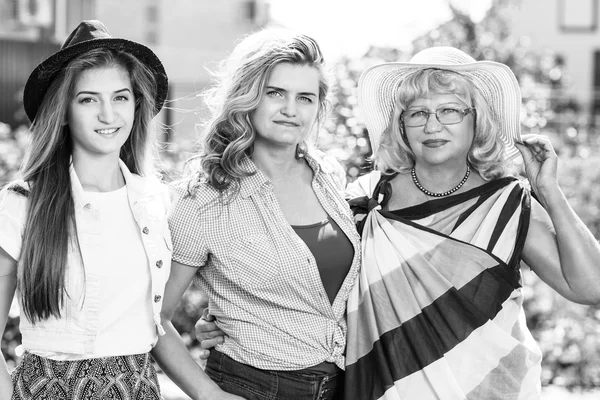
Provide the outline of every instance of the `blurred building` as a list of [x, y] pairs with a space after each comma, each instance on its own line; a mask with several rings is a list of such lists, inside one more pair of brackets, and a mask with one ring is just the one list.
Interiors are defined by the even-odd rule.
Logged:
[[178, 142], [185, 148], [190, 148], [190, 142], [195, 141], [195, 127], [203, 113], [202, 102], [196, 95], [210, 83], [211, 76], [207, 68], [214, 69], [217, 62], [225, 58], [233, 48], [239, 37], [257, 30], [266, 24], [270, 18], [267, 0], [96, 0], [95, 17], [104, 22], [112, 35], [125, 37], [147, 45], [154, 50], [161, 59], [169, 76], [169, 100], [163, 113], [163, 121], [170, 127], [167, 139]]
[[596, 126], [600, 126], [600, 31], [599, 25], [600, 13], [599, 0], [518, 0], [512, 9], [513, 16], [512, 23], [513, 34], [530, 37], [532, 47], [541, 50], [547, 49], [559, 54], [564, 62], [564, 67], [571, 79], [570, 86], [570, 94], [575, 98], [585, 115], [592, 116], [590, 122]]
[[154, 50], [163, 62], [170, 79], [169, 102], [159, 117], [171, 128], [167, 139], [181, 141], [194, 141], [194, 129], [202, 110], [202, 103], [195, 95], [210, 82], [210, 75], [207, 69], [213, 67], [233, 49], [236, 39], [265, 25], [269, 19], [268, 0], [0, 0], [0, 120], [14, 126], [20, 123], [26, 123], [20, 102], [22, 88], [30, 72], [37, 63], [58, 49], [66, 37], [82, 19], [100, 19], [113, 36], [123, 37], [145, 44]]
[[28, 122], [21, 104], [21, 96], [23, 88], [29, 74], [39, 62], [60, 48], [61, 39], [65, 39], [67, 27], [75, 25], [85, 15], [90, 15], [92, 0], [0, 0], [0, 121], [14, 126]]

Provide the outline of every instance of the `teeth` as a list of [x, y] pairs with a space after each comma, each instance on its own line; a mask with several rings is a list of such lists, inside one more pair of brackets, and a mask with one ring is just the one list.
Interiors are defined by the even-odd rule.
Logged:
[[107, 129], [97, 130], [98, 133], [104, 135], [106, 135], [114, 133], [119, 129], [117, 128], [113, 128], [115, 129]]

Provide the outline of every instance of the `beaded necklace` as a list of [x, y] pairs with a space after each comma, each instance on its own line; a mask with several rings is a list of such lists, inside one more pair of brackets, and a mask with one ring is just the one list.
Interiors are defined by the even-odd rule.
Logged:
[[469, 166], [467, 163], [467, 169], [465, 174], [462, 180], [458, 184], [458, 185], [451, 189], [447, 191], [440, 193], [431, 192], [423, 187], [418, 180], [414, 165], [411, 171], [412, 179], [416, 187], [421, 191], [427, 195], [433, 197], [444, 197], [449, 195], [453, 193], [462, 187], [467, 181], [471, 171]]

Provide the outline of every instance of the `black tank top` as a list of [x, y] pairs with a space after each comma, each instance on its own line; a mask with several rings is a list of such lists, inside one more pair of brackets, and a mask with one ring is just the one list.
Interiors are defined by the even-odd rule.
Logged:
[[323, 285], [328, 296], [330, 302], [332, 304], [344, 280], [350, 269], [354, 255], [354, 249], [351, 242], [334, 220], [328, 217], [327, 219], [318, 223], [304, 226], [291, 226], [294, 230], [305, 243], [312, 253], [315, 259]]

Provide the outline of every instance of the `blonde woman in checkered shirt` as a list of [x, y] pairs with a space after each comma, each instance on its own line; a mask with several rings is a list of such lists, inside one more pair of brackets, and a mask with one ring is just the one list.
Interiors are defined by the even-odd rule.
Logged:
[[[154, 350], [168, 355], [161, 366], [169, 376], [187, 375], [189, 379], [181, 383], [188, 393], [203, 392], [204, 398], [226, 398], [223, 391], [249, 399], [336, 399], [342, 397], [346, 339], [346, 301], [356, 278], [360, 261], [359, 237], [355, 229], [348, 206], [341, 194], [345, 179], [339, 164], [311, 150], [306, 141], [324, 119], [328, 86], [325, 76], [322, 55], [316, 42], [309, 37], [279, 30], [265, 30], [244, 39], [224, 63], [220, 79], [207, 97], [207, 103], [212, 106], [212, 115], [205, 132], [203, 152], [197, 157], [202, 169], [172, 187], [175, 194], [170, 222], [173, 244], [172, 272], [166, 289], [162, 315], [167, 333]], [[196, 364], [182, 345], [170, 320], [181, 297], [194, 277], [209, 298], [209, 309], [226, 338], [211, 352], [205, 372]]]

